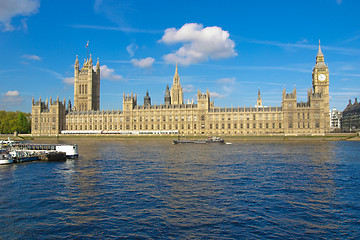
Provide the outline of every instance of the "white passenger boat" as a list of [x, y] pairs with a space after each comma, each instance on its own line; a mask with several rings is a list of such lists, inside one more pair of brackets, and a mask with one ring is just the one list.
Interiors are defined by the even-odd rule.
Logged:
[[181, 140], [179, 136], [177, 140], [173, 140], [173, 143], [176, 144], [192, 143], [197, 144], [204, 144], [215, 143], [219, 143], [223, 144], [224, 142], [224, 140], [218, 137], [210, 137], [206, 139], [202, 140], [191, 140], [185, 139]]
[[63, 152], [65, 153], [67, 158], [77, 158], [78, 156], [78, 148], [76, 144], [73, 145], [69, 144], [38, 144], [24, 143], [21, 143], [17, 144], [13, 144], [11, 148], [22, 151], [32, 155], [37, 154], [48, 153], [59, 152]]
[[13, 163], [13, 160], [10, 154], [6, 151], [0, 151], [0, 165]]
[[8, 136], [8, 140], [0, 140], [0, 150], [2, 150], [6, 149], [11, 145], [16, 143], [20, 143], [19, 141], [11, 140]]

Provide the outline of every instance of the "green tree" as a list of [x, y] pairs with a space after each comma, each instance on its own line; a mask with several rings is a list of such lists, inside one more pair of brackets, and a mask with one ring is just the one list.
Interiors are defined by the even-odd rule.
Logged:
[[0, 133], [5, 134], [10, 134], [15, 132], [16, 131], [19, 133], [30, 133], [31, 131], [31, 125], [30, 114], [28, 113], [18, 112], [14, 112], [0, 111]]

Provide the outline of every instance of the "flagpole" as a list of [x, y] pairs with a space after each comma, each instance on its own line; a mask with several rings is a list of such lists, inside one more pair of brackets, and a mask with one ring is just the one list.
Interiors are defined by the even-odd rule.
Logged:
[[89, 46], [89, 42], [88, 40], [86, 45], [87, 51], [87, 61], [89, 58], [89, 51], [88, 44]]

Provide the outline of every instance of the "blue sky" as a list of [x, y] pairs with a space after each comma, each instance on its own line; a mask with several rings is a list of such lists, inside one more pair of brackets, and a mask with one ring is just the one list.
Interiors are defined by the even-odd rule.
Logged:
[[77, 54], [81, 63], [87, 56], [86, 42], [89, 41], [89, 49], [93, 59], [100, 58], [101, 76], [100, 104], [102, 110], [122, 109], [122, 93], [138, 93], [138, 104], [143, 104], [143, 98], [148, 89], [154, 105], [163, 103], [166, 85], [171, 86], [176, 62], [178, 60], [180, 80], [184, 90], [184, 99], [196, 101], [196, 92], [209, 90], [216, 107], [254, 106], [260, 89], [264, 106], [281, 106], [282, 89], [291, 92], [296, 85], [299, 101], [306, 101], [307, 89], [311, 87], [311, 77], [320, 38], [323, 53], [330, 72], [330, 107], [343, 110], [349, 101], [360, 95], [360, 13], [360, 2], [356, 0], [319, 0], [285, 1], [279, 0], [227, 1], [193, 1], [97, 0], [93, 1], [11, 0], [0, 0], [0, 110], [31, 112], [31, 97], [73, 99], [73, 66]]

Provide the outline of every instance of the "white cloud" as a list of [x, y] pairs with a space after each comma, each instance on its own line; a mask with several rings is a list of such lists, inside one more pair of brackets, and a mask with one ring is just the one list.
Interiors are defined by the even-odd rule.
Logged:
[[22, 105], [24, 102], [24, 100], [18, 91], [14, 90], [16, 91], [9, 91], [4, 94], [3, 93], [1, 97], [0, 95], [0, 108], [7, 109], [11, 109], [11, 107]]
[[138, 48], [139, 47], [135, 44], [131, 44], [127, 46], [126, 49], [130, 56], [131, 59], [134, 55], [135, 53], [135, 52]]
[[194, 90], [194, 86], [190, 84], [188, 85], [184, 85], [183, 88], [183, 92], [193, 92]]
[[151, 57], [148, 57], [144, 59], [131, 59], [131, 63], [135, 66], [143, 68], [148, 68], [152, 67], [153, 63], [154, 63], [155, 59]]
[[102, 65], [100, 68], [101, 79], [106, 79], [114, 81], [118, 81], [122, 80], [123, 77], [119, 75], [115, 74], [115, 70], [107, 67], [107, 65]]
[[[29, 16], [37, 13], [40, 6], [40, 0], [4, 0], [0, 1], [0, 28], [2, 28], [2, 31], [11, 31], [15, 30], [15, 27], [11, 24], [12, 18], [16, 17], [17, 16]], [[22, 18], [22, 23], [23, 27], [26, 27], [26, 20], [25, 22]]]
[[210, 92], [210, 97], [213, 98], [225, 98], [225, 95], [220, 94], [215, 92]]
[[218, 78], [217, 83], [227, 85], [225, 84], [234, 85], [236, 83], [236, 79], [234, 78], [221, 78], [223, 79], [219, 79]]
[[169, 44], [181, 43], [184, 45], [174, 53], [165, 55], [164, 58], [167, 63], [172, 63], [179, 62], [180, 64], [187, 65], [207, 61], [210, 59], [219, 59], [237, 56], [237, 54], [234, 49], [235, 45], [234, 41], [229, 38], [229, 33], [216, 26], [204, 28], [202, 24], [192, 23], [187, 23], [179, 29], [171, 28], [166, 29], [165, 32], [160, 41]]
[[36, 55], [32, 55], [24, 54], [22, 57], [22, 58], [30, 60], [34, 60], [41, 61], [41, 57], [40, 57]]
[[75, 84], [74, 83], [74, 77], [67, 77], [63, 79], [63, 83], [71, 85]]
[[18, 91], [14, 90], [16, 91], [7, 91], [9, 92], [5, 93], [5, 96], [10, 97], [16, 97], [20, 95]]

